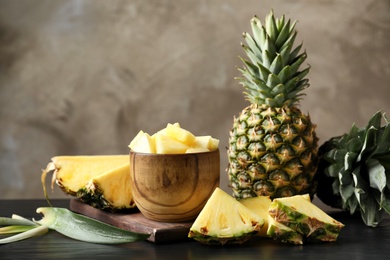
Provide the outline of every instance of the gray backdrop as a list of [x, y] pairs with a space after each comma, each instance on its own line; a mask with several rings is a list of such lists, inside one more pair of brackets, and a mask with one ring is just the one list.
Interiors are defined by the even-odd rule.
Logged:
[[[284, 14], [297, 22], [299, 32], [298, 43], [303, 42], [308, 55], [307, 63], [312, 66], [309, 76], [311, 87], [305, 91], [307, 95], [301, 103], [301, 108], [316, 124], [321, 143], [332, 136], [347, 132], [354, 122], [359, 126], [364, 126], [368, 119], [378, 110], [390, 111], [389, 97], [390, 63], [389, 49], [390, 29], [390, 0], [340, 0], [259, 1], [219, 0], [176, 1], [172, 0], [140, 1], [34, 0], [0, 0], [0, 198], [43, 198], [40, 177], [41, 171], [54, 155], [127, 154], [129, 142], [140, 129], [152, 133], [176, 121], [197, 135], [210, 134], [221, 140], [221, 187], [228, 191], [226, 170], [226, 149], [233, 118], [248, 104], [242, 93], [243, 89], [234, 78], [239, 75], [237, 68], [242, 66], [238, 57], [245, 54], [240, 46], [242, 32], [250, 30], [249, 20], [256, 14], [262, 19], [272, 8], [277, 16]], [[57, 189], [51, 197], [64, 197], [63, 193]]]

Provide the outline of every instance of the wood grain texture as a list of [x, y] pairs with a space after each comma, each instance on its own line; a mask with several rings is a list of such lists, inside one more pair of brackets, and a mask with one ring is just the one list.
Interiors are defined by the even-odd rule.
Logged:
[[139, 211], [135, 210], [129, 213], [112, 213], [94, 208], [76, 199], [72, 199], [70, 202], [70, 209], [75, 212], [92, 218], [117, 227], [123, 229], [135, 232], [147, 233], [151, 233], [151, 236], [147, 240], [154, 243], [164, 243], [187, 240], [189, 230], [193, 222], [173, 223], [157, 222], [144, 217]]
[[206, 203], [208, 199], [219, 184], [220, 180], [220, 160], [219, 149], [211, 152], [187, 154], [152, 154], [138, 153], [130, 151], [130, 182], [133, 198], [139, 210], [147, 217], [156, 221], [169, 222], [182, 222], [194, 220]]

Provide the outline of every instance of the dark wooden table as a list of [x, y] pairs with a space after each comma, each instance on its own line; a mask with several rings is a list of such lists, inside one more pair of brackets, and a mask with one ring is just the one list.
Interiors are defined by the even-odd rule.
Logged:
[[[371, 228], [364, 225], [359, 216], [351, 216], [346, 212], [328, 212], [331, 216], [344, 223], [345, 227], [342, 231], [337, 241], [332, 243], [324, 243], [306, 244], [301, 246], [286, 244], [263, 238], [255, 239], [242, 245], [230, 246], [206, 246], [192, 240], [174, 243], [162, 244], [156, 244], [146, 241], [116, 245], [100, 245], [73, 240], [53, 231], [42, 236], [9, 244], [0, 245], [0, 259], [113, 259], [117, 258], [126, 259], [141, 259], [145, 260], [154, 259], [220, 259], [228, 260], [235, 259], [316, 259], [341, 259], [345, 260], [366, 259], [390, 259], [390, 220], [389, 216], [377, 228]], [[35, 213], [36, 208], [48, 205], [45, 200], [0, 200], [0, 216], [9, 217], [14, 213], [29, 218], [41, 219], [41, 215]], [[52, 200], [55, 207], [69, 207], [69, 200]]]

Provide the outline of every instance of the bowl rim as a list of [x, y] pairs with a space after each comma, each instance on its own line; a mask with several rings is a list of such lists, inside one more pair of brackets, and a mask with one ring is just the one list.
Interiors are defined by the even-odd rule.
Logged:
[[210, 154], [219, 153], [219, 148], [216, 149], [216, 150], [204, 152], [185, 153], [175, 154], [168, 154], [154, 153], [138, 152], [131, 149], [130, 148], [129, 154], [133, 154], [145, 156], [154, 156], [158, 157], [165, 156], [175, 156], [179, 157], [182, 156], [197, 155], [201, 155]]

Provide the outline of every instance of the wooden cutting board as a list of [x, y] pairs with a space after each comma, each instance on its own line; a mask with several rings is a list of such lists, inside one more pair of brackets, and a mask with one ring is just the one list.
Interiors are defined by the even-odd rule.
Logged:
[[151, 242], [156, 243], [167, 243], [177, 241], [183, 241], [188, 239], [188, 232], [193, 222], [175, 223], [158, 222], [145, 218], [136, 208], [134, 211], [127, 213], [112, 213], [94, 208], [76, 199], [72, 199], [70, 202], [70, 209], [75, 212], [114, 226], [116, 227], [134, 232], [149, 233], [152, 235], [147, 239]]

